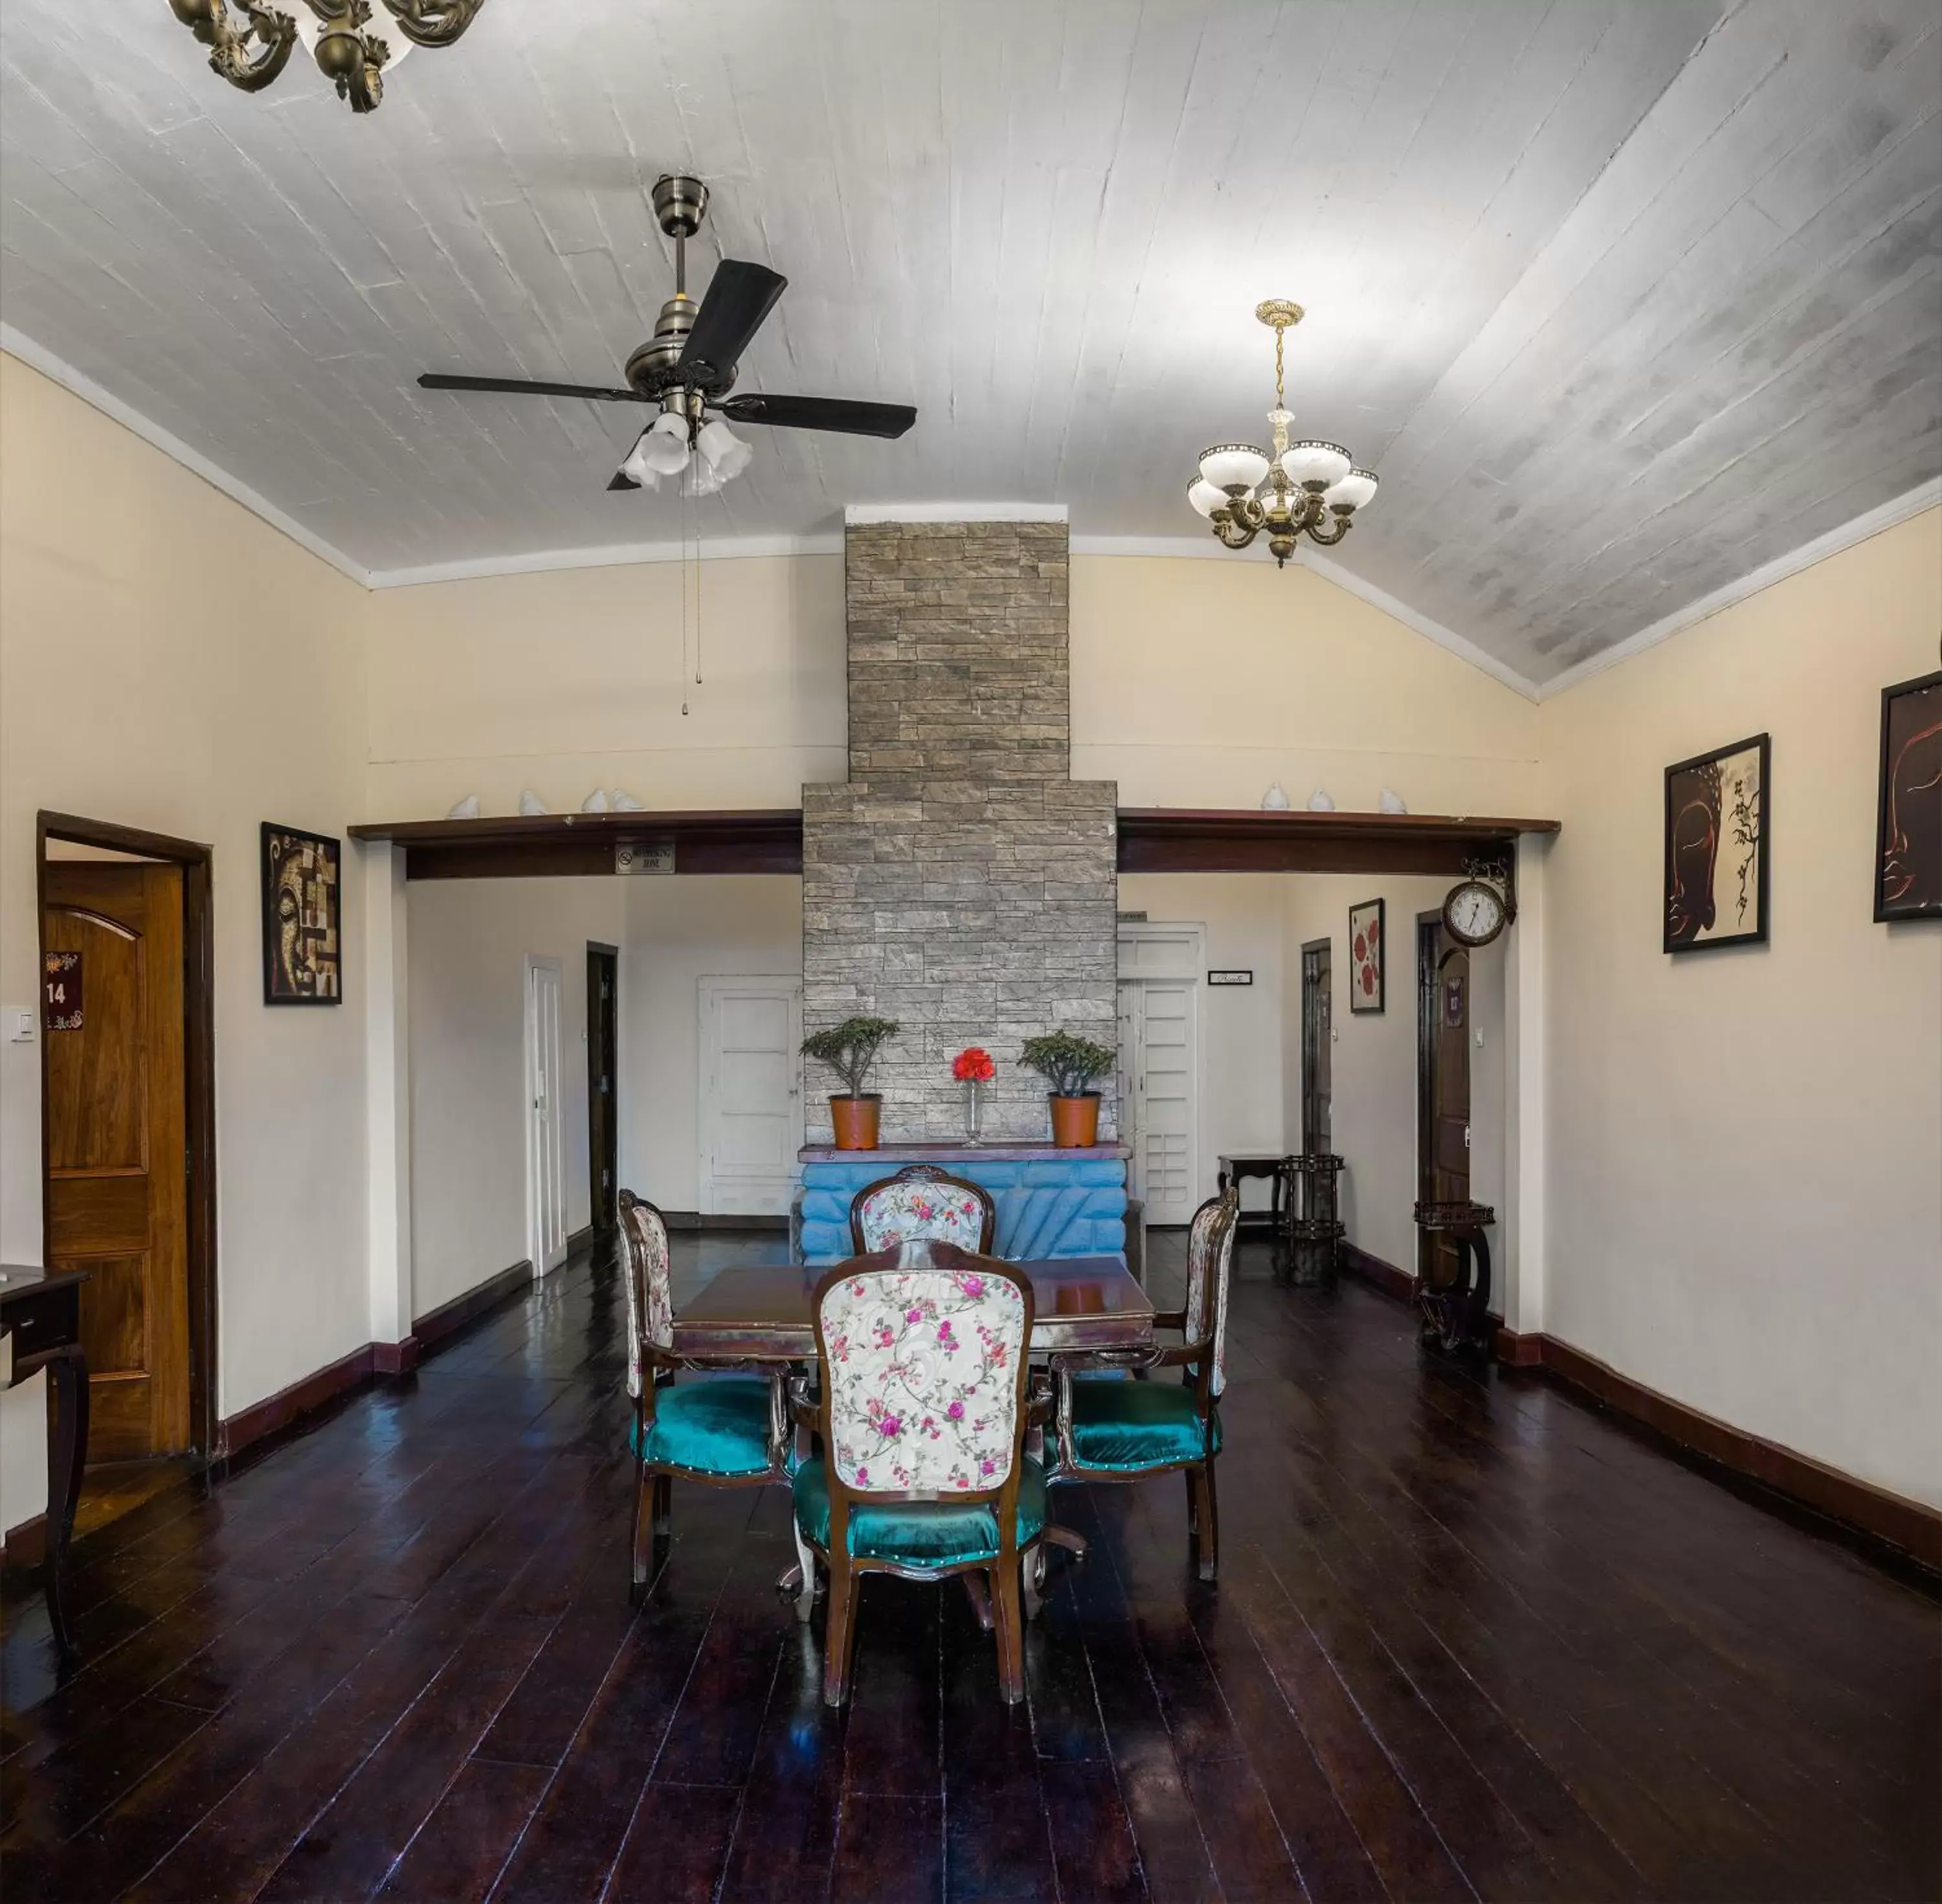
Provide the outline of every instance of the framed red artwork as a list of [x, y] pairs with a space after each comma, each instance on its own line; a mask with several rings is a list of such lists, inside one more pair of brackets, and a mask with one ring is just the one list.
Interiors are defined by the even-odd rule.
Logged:
[[1386, 901], [1379, 898], [1351, 907], [1349, 915], [1349, 983], [1350, 1009], [1352, 1014], [1380, 1014], [1385, 1010], [1386, 930]]

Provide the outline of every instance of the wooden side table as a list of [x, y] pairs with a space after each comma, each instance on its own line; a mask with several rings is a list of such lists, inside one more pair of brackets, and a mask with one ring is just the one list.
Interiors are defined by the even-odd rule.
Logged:
[[1269, 1178], [1272, 1185], [1272, 1201], [1269, 1211], [1243, 1211], [1236, 1219], [1236, 1232], [1251, 1228], [1267, 1228], [1277, 1238], [1285, 1235], [1290, 1207], [1290, 1157], [1285, 1153], [1251, 1153], [1224, 1154], [1218, 1157], [1218, 1187], [1223, 1193], [1232, 1185], [1237, 1189], [1241, 1180], [1250, 1177]]
[[70, 1664], [78, 1658], [66, 1608], [68, 1550], [86, 1460], [89, 1404], [88, 1373], [80, 1339], [78, 1292], [88, 1273], [86, 1270], [49, 1272], [37, 1266], [0, 1264], [0, 1331], [12, 1338], [12, 1387], [44, 1369], [53, 1417], [49, 1437], [44, 1578], [51, 1624], [62, 1659]]
[[1493, 1208], [1466, 1201], [1417, 1203], [1414, 1215], [1419, 1229], [1428, 1233], [1447, 1233], [1456, 1247], [1459, 1265], [1453, 1280], [1435, 1286], [1426, 1278], [1419, 1285], [1418, 1299], [1422, 1317], [1420, 1339], [1423, 1344], [1449, 1352], [1488, 1355], [1493, 1345], [1493, 1330], [1488, 1312], [1491, 1286], [1490, 1258], [1484, 1230], [1495, 1222]]

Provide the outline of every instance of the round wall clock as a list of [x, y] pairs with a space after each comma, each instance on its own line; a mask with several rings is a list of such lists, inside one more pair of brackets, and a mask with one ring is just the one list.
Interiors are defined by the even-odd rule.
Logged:
[[1471, 876], [1453, 887], [1446, 898], [1442, 911], [1443, 923], [1451, 937], [1462, 944], [1474, 948], [1488, 944], [1502, 932], [1510, 917], [1505, 895], [1496, 886], [1481, 878]]

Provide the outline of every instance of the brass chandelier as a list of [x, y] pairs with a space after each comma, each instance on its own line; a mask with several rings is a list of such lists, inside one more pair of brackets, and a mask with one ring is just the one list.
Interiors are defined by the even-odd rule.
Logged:
[[1317, 544], [1330, 546], [1346, 536], [1355, 513], [1373, 499], [1379, 484], [1374, 473], [1353, 466], [1352, 458], [1340, 445], [1316, 439], [1290, 442], [1288, 430], [1294, 418], [1283, 402], [1283, 349], [1285, 332], [1303, 317], [1303, 308], [1289, 300], [1267, 299], [1256, 308], [1257, 319], [1275, 330], [1276, 403], [1267, 415], [1273, 428], [1272, 454], [1248, 444], [1220, 444], [1201, 453], [1198, 474], [1187, 488], [1188, 501], [1211, 524], [1216, 536], [1228, 549], [1245, 549], [1265, 530], [1277, 565], [1284, 565], [1304, 533]]
[[[290, 0], [299, 11], [295, 16], [264, 0], [169, 0], [175, 14], [210, 51], [210, 68], [240, 90], [253, 93], [266, 88], [280, 75], [299, 38], [310, 47], [317, 66], [357, 113], [372, 111], [381, 102], [383, 68], [395, 58], [388, 40], [366, 29], [373, 11], [369, 0]], [[459, 39], [483, 5], [483, 0], [381, 0], [404, 43], [394, 56], [400, 61], [414, 46], [446, 47]]]

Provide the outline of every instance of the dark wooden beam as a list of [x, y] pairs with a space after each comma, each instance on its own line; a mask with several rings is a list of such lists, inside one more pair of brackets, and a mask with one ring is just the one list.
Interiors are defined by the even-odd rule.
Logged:
[[1507, 853], [1519, 834], [1558, 832], [1556, 820], [1334, 812], [1122, 809], [1118, 814], [1118, 868], [1123, 872], [1225, 871], [1389, 873], [1460, 875], [1469, 859]]
[[368, 823], [348, 829], [354, 839], [390, 840], [406, 852], [409, 880], [613, 874], [617, 845], [672, 845], [675, 872], [685, 874], [801, 874], [803, 819], [796, 809], [569, 814]]
[[[748, 810], [520, 816], [368, 823], [348, 829], [355, 839], [389, 840], [405, 849], [410, 880], [612, 874], [617, 844], [672, 844], [678, 874], [801, 874], [803, 818], [798, 810]], [[1557, 832], [1556, 820], [1489, 817], [1211, 810], [1129, 809], [1118, 813], [1118, 868], [1123, 872], [1226, 871], [1398, 873], [1458, 876], [1472, 858], [1507, 852], [1519, 834]]]

